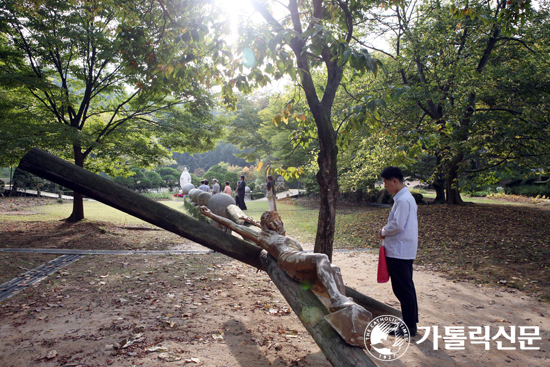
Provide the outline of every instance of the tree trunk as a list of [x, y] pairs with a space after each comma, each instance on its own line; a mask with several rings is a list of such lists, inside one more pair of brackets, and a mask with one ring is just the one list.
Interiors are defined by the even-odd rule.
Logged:
[[459, 154], [452, 159], [450, 166], [447, 173], [446, 182], [446, 193], [447, 199], [446, 203], [450, 205], [458, 205], [463, 204], [460, 194], [458, 184], [458, 175], [459, 163], [463, 160], [463, 155]]
[[446, 188], [444, 179], [442, 182], [438, 179], [433, 185], [436, 192], [436, 197], [433, 202], [435, 204], [443, 204], [446, 202], [445, 197], [445, 192]]
[[[73, 210], [70, 216], [65, 220], [68, 222], [77, 222], [83, 220], [84, 218], [83, 196], [81, 192], [73, 191]], [[80, 148], [76, 146], [73, 147], [75, 161], [75, 165], [79, 167], [83, 168], [84, 164], [85, 157], [81, 152]]]
[[338, 191], [337, 166], [337, 148], [335, 138], [328, 136], [331, 133], [327, 130], [324, 137], [319, 130], [319, 139], [321, 147], [318, 158], [319, 170], [316, 175], [317, 180], [319, 184], [321, 198], [314, 252], [326, 254], [332, 263], [333, 244], [335, 231], [336, 208]]
[[443, 175], [441, 164], [442, 159], [440, 155], [437, 155], [436, 170], [434, 177], [434, 181], [432, 184], [436, 192], [436, 197], [433, 204], [445, 204], [445, 188], [446, 190], [445, 182], [446, 184], [444, 173]]

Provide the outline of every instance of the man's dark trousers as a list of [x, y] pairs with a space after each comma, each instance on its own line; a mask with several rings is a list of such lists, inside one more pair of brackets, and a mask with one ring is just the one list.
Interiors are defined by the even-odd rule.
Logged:
[[387, 257], [386, 260], [391, 281], [393, 292], [400, 302], [403, 316], [403, 320], [407, 326], [411, 334], [415, 336], [417, 329], [416, 325], [418, 322], [418, 307], [416, 293], [413, 281], [413, 267], [412, 267], [414, 260], [406, 260]]

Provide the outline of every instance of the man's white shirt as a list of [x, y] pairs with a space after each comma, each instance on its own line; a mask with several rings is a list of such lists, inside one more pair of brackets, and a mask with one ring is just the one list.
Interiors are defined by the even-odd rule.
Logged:
[[416, 201], [409, 191], [407, 187], [403, 187], [394, 197], [394, 203], [388, 218], [388, 224], [382, 230], [382, 235], [385, 236], [384, 243], [385, 251], [387, 257], [410, 260], [416, 258], [418, 243], [418, 232], [417, 209]]

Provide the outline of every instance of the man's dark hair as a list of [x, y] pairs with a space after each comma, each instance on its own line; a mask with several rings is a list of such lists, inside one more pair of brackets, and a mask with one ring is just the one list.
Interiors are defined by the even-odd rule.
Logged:
[[244, 180], [245, 176], [243, 175], [241, 176], [239, 177]]
[[394, 178], [398, 179], [398, 181], [402, 182], [404, 181], [404, 177], [402, 172], [399, 167], [391, 166], [390, 167], [386, 167], [381, 173], [381, 177], [387, 180], [390, 180]]

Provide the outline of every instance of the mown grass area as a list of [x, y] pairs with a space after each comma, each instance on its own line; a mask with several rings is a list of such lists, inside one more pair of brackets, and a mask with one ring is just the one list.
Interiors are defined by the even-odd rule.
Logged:
[[[72, 201], [66, 201], [59, 203], [54, 200], [50, 200], [51, 204], [36, 206], [17, 211], [17, 203], [13, 208], [12, 214], [0, 214], [0, 220], [13, 221], [42, 221], [61, 220], [69, 217], [72, 211]], [[89, 200], [84, 200], [84, 213], [86, 220], [93, 221], [103, 221], [121, 224], [131, 224], [135, 225], [140, 224], [145, 225], [147, 223], [137, 218], [97, 201]], [[175, 209], [185, 213], [182, 201], [171, 200], [158, 202]]]

